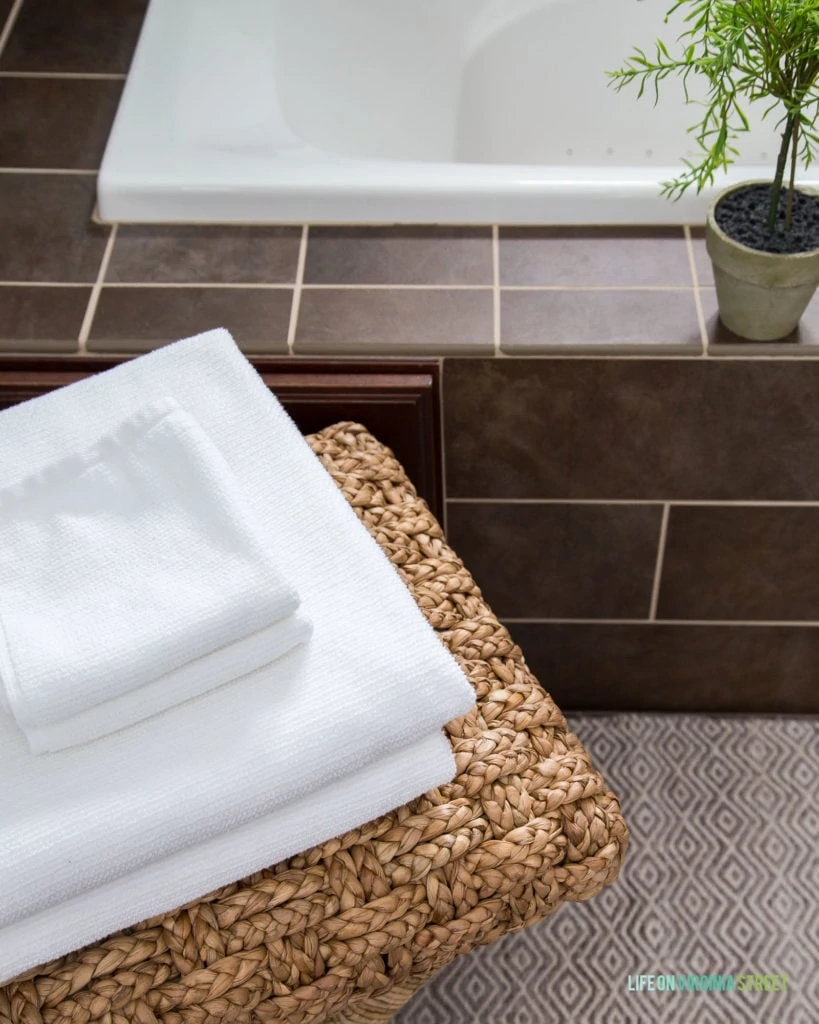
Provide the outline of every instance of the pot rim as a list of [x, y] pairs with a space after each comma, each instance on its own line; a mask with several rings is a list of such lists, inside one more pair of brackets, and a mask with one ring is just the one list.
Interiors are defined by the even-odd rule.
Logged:
[[[734, 239], [724, 231], [718, 224], [715, 217], [716, 208], [723, 198], [732, 193], [751, 186], [760, 185], [771, 186], [772, 179], [749, 179], [727, 187], [721, 191], [712, 201], [707, 210], [706, 222], [707, 228], [725, 242], [745, 252], [754, 254], [757, 258], [766, 258], [772, 261], [786, 259], [791, 261], [815, 258], [819, 252], [819, 244], [811, 249], [796, 253], [773, 253], [751, 247]], [[797, 184], [795, 190], [810, 195], [819, 196], [819, 189], [810, 186]]]

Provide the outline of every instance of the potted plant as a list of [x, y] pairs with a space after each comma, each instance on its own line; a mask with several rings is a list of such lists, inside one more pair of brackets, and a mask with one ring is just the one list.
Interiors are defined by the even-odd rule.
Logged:
[[772, 181], [747, 181], [724, 190], [707, 211], [706, 244], [713, 264], [721, 321], [741, 337], [759, 341], [780, 339], [794, 330], [819, 281], [819, 192], [795, 185], [797, 162], [809, 167], [819, 138], [813, 129], [819, 102], [819, 0], [677, 0], [664, 19], [683, 9], [686, 28], [678, 39], [679, 53], [675, 54], [659, 39], [653, 58], [637, 47], [622, 68], [606, 73], [618, 91], [633, 82], [641, 97], [650, 85], [657, 101], [661, 82], [670, 76], [682, 77], [687, 103], [690, 76], [704, 78], [707, 91], [701, 119], [690, 129], [702, 151], [699, 162], [683, 160], [686, 170], [676, 179], [663, 183], [662, 193], [675, 200], [693, 185], [698, 192], [714, 182], [716, 173], [733, 163], [738, 137], [750, 128], [743, 105], [765, 101], [764, 117], [778, 114], [781, 142]]

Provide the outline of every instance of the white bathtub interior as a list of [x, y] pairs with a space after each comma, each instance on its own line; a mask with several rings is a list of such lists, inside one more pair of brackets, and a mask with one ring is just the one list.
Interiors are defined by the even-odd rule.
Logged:
[[778, 143], [774, 121], [752, 117], [752, 131], [741, 137], [738, 163], [699, 197], [691, 190], [677, 204], [659, 196], [659, 182], [679, 174], [681, 157], [696, 158], [696, 144], [686, 130], [701, 114], [695, 101], [686, 106], [679, 82], [666, 80], [658, 106], [632, 89], [618, 94], [608, 86], [604, 70], [621, 65], [637, 44], [649, 49], [658, 35], [671, 42], [681, 23], [664, 24], [667, 0], [152, 0], [105, 153], [98, 182], [99, 212], [103, 220], [144, 222], [501, 223], [681, 223], [700, 220], [712, 195], [730, 181], [771, 176]]

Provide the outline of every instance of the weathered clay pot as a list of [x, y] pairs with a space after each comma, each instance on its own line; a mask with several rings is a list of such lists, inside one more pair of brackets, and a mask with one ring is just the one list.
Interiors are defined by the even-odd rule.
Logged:
[[[770, 253], [751, 248], [733, 240], [716, 224], [715, 209], [721, 199], [728, 194], [751, 185], [771, 183], [767, 181], [745, 181], [722, 192], [709, 208], [706, 226], [706, 247], [712, 261], [721, 321], [735, 334], [752, 341], [769, 341], [781, 339], [795, 329], [819, 282], [819, 247], [805, 252], [790, 254]], [[817, 194], [816, 190], [800, 186], [799, 192]]]

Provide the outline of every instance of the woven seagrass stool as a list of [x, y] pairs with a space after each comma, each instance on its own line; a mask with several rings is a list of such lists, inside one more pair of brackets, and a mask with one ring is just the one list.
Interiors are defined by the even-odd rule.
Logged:
[[476, 689], [477, 709], [448, 728], [459, 772], [454, 781], [364, 826], [202, 898], [37, 969], [0, 988], [0, 1022], [19, 1024], [265, 1024], [276, 1021], [345, 1024], [385, 1022], [431, 974], [461, 953], [543, 918], [565, 900], [587, 900], [616, 878], [626, 847], [627, 831], [618, 804], [556, 706], [527, 668], [521, 652], [500, 624], [392, 453], [356, 423], [339, 423], [307, 439], [372, 535], [386, 552], [436, 631], [460, 662]]

